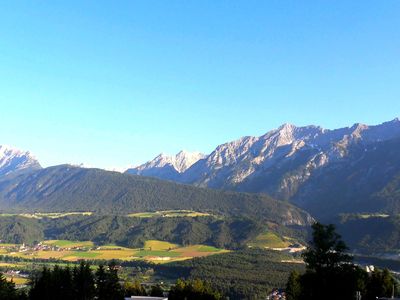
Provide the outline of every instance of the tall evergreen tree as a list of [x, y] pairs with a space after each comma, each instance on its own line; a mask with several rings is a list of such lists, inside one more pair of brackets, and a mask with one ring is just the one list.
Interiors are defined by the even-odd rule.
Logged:
[[138, 280], [133, 281], [135, 282], [130, 282], [126, 281], [124, 284], [124, 291], [125, 297], [138, 296], [146, 296], [147, 294], [146, 290], [145, 289], [140, 283]]
[[352, 257], [345, 252], [349, 249], [341, 239], [340, 235], [336, 233], [334, 225], [324, 225], [316, 222], [312, 227], [313, 231], [312, 238], [307, 249], [303, 255], [304, 260], [306, 264], [306, 273], [300, 277], [301, 293], [297, 299], [317, 300], [322, 299], [326, 300], [349, 299], [354, 299], [356, 292], [363, 288], [362, 283], [365, 277], [365, 272], [351, 263]]
[[288, 281], [286, 287], [286, 299], [289, 300], [298, 300], [301, 294], [300, 275], [297, 271], [292, 271], [289, 276]]
[[34, 300], [50, 300], [54, 298], [54, 294], [52, 294], [52, 290], [51, 283], [52, 279], [51, 272], [47, 267], [43, 267], [42, 271], [35, 274], [31, 277], [29, 285], [31, 286], [29, 293], [29, 299]]
[[51, 272], [51, 278], [50, 293], [53, 295], [57, 295], [57, 299], [62, 300], [66, 300], [70, 299], [73, 295], [72, 280], [72, 276], [71, 271], [69, 267], [64, 268], [60, 268], [57, 264]]
[[95, 292], [94, 277], [89, 264], [82, 261], [78, 267], [74, 267], [73, 272], [73, 279], [74, 299], [79, 300], [90, 300], [94, 298]]
[[96, 291], [97, 299], [102, 300], [119, 300], [123, 299], [124, 294], [121, 286], [119, 282], [118, 274], [118, 270], [115, 264], [111, 263], [108, 267], [107, 272], [103, 266], [99, 266], [99, 267], [96, 273]]
[[367, 291], [366, 300], [372, 300], [378, 297], [391, 297], [393, 292], [395, 292], [396, 288], [396, 283], [394, 279], [390, 273], [387, 269], [383, 270], [375, 270], [371, 274], [368, 281], [367, 286]]
[[16, 290], [14, 282], [9, 282], [1, 272], [0, 275], [0, 300], [16, 300], [18, 299], [18, 295]]
[[96, 279], [95, 278], [96, 286], [96, 295], [99, 300], [107, 299], [103, 297], [105, 297], [107, 288], [107, 277], [105, 269], [103, 265], [100, 265], [97, 270], [95, 275]]
[[312, 225], [313, 235], [308, 247], [303, 256], [305, 262], [308, 270], [314, 271], [318, 273], [325, 272], [331, 272], [345, 263], [350, 263], [352, 260], [351, 256], [345, 253], [348, 249], [344, 242], [341, 240], [341, 236], [335, 231], [335, 227], [333, 224], [325, 225], [317, 222]]
[[150, 296], [157, 297], [162, 297], [164, 293], [163, 289], [162, 288], [159, 284], [156, 285], [151, 287]]

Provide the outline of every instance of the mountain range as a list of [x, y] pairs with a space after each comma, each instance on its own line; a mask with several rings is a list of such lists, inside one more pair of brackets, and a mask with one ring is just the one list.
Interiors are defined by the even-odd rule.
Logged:
[[139, 166], [128, 170], [127, 173], [138, 175], [154, 177], [165, 179], [174, 180], [178, 180], [181, 174], [191, 167], [195, 163], [201, 159], [205, 158], [205, 155], [199, 152], [190, 152], [182, 150], [174, 156], [170, 156], [162, 153], [156, 157], [154, 159]]
[[[333, 130], [324, 129], [314, 125], [301, 127], [285, 124], [258, 137], [248, 136], [220, 145], [208, 155], [183, 151], [173, 156], [162, 154], [150, 161], [124, 173], [66, 165], [42, 168], [37, 160], [28, 152], [0, 145], [0, 209], [1, 213], [92, 211], [94, 216], [79, 223], [54, 236], [78, 236], [88, 222], [96, 221], [96, 238], [102, 240], [104, 230], [110, 234], [121, 224], [126, 232], [115, 238], [107, 237], [104, 241], [113, 242], [131, 231], [129, 236], [141, 240], [144, 236], [135, 231], [140, 229], [152, 238], [156, 238], [155, 232], [167, 224], [174, 230], [171, 241], [178, 241], [178, 237], [187, 234], [186, 241], [200, 241], [230, 247], [242, 245], [267, 228], [274, 230], [283, 236], [302, 236], [305, 227], [314, 221], [313, 217], [324, 222], [335, 222], [343, 232], [345, 239], [355, 248], [375, 252], [385, 245], [384, 239], [379, 239], [381, 228], [385, 228], [390, 244], [384, 246], [389, 250], [400, 245], [398, 234], [399, 223], [396, 215], [400, 214], [400, 123], [399, 118], [379, 125], [371, 126], [360, 124]], [[181, 218], [171, 221], [155, 221], [151, 226], [144, 221], [134, 227], [125, 215], [132, 213], [164, 210], [189, 210], [209, 213], [209, 219]], [[22, 238], [20, 232], [30, 232], [28, 223], [22, 221], [17, 237]], [[0, 230], [7, 230], [14, 219], [2, 220]], [[121, 222], [117, 226], [112, 216], [117, 216]], [[10, 242], [15, 239], [9, 235]]]
[[[267, 194], [273, 198], [289, 202], [309, 212], [318, 219], [331, 219], [342, 213], [400, 213], [400, 128], [399, 118], [379, 125], [371, 126], [357, 123], [350, 127], [331, 130], [312, 125], [301, 127], [285, 124], [258, 137], [248, 136], [218, 146], [208, 155], [183, 151], [173, 156], [161, 154], [154, 159], [137, 167], [129, 169], [125, 173], [167, 180], [199, 187], [239, 192]], [[14, 180], [9, 179], [26, 173], [45, 174], [50, 171], [57, 178], [56, 174], [63, 174], [63, 168], [46, 168], [42, 173], [40, 164], [30, 153], [5, 146], [0, 146], [0, 180], [4, 191], [4, 178], [8, 178], [7, 183], [20, 181], [21, 176]], [[52, 180], [53, 185], [60, 184]]]
[[[185, 170], [170, 172], [165, 172], [165, 164], [157, 164], [157, 158], [136, 168], [127, 170], [128, 173], [139, 174], [204, 187], [255, 193], [265, 193], [282, 200], [289, 201], [305, 209], [320, 218], [331, 217], [339, 213], [360, 212], [394, 211], [399, 212], [398, 199], [392, 195], [388, 197], [388, 189], [399, 192], [400, 156], [397, 151], [400, 137], [400, 122], [397, 118], [379, 125], [371, 126], [358, 123], [348, 127], [331, 130], [312, 125], [302, 127], [286, 124], [259, 137], [248, 136], [218, 146], [212, 153], [201, 158], [197, 156], [198, 160]], [[171, 163], [168, 167], [173, 168]]]

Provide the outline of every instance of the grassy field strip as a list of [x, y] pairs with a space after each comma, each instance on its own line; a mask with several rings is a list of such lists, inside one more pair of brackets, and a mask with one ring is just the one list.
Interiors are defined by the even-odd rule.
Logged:
[[163, 241], [153, 240], [148, 240], [147, 242], [146, 240], [144, 247], [145, 249], [154, 250], [169, 250], [174, 249], [180, 247], [179, 245]]
[[63, 217], [68, 216], [76, 215], [89, 216], [93, 214], [92, 212], [67, 212], [65, 213], [18, 213], [20, 214], [2, 213], [1, 212], [0, 217], [4, 217], [17, 216], [29, 218], [40, 219], [46, 218], [50, 218], [54, 219]]
[[90, 241], [81, 241], [75, 242], [77, 241], [59, 240], [49, 240], [45, 241], [41, 244], [55, 246], [65, 248], [82, 247], [91, 248], [89, 247], [94, 247], [94, 243]]
[[29, 280], [28, 278], [16, 277], [6, 276], [6, 278], [8, 281], [12, 281], [17, 285], [23, 285], [27, 284]]
[[147, 212], [141, 212], [129, 214], [126, 216], [131, 217], [143, 218], [162, 217], [199, 217], [212, 216], [211, 214], [207, 213], [193, 211], [187, 210], [169, 210], [165, 211]]
[[359, 214], [358, 217], [362, 219], [375, 218], [387, 218], [390, 216], [387, 214], [380, 214], [376, 213], [378, 214]]

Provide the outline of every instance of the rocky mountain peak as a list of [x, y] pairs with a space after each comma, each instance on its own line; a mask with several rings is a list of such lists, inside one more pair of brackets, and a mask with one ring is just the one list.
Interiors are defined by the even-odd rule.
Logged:
[[161, 153], [152, 160], [148, 162], [134, 168], [127, 170], [128, 173], [137, 174], [146, 174], [147, 171], [165, 168], [173, 168], [176, 172], [181, 173], [185, 171], [195, 163], [199, 160], [205, 157], [205, 155], [199, 152], [191, 152], [184, 150], [182, 150], [176, 154], [171, 156], [163, 153]]
[[8, 146], [4, 145], [0, 145], [0, 176], [9, 174], [13, 172], [41, 168], [40, 164], [32, 154], [28, 151], [24, 151]]

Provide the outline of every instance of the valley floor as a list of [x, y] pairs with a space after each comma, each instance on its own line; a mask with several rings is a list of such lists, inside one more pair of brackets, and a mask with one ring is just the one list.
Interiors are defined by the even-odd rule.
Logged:
[[226, 250], [204, 245], [197, 245], [183, 246], [167, 242], [152, 240], [146, 241], [143, 248], [130, 248], [113, 245], [95, 246], [93, 242], [88, 241], [47, 240], [32, 246], [13, 244], [0, 244], [0, 255], [4, 255], [28, 259], [55, 259], [72, 262], [84, 259], [109, 260], [113, 259], [120, 260], [143, 260], [158, 263], [176, 261], [199, 257], [207, 256], [219, 253], [224, 253], [228, 251]]

